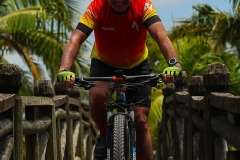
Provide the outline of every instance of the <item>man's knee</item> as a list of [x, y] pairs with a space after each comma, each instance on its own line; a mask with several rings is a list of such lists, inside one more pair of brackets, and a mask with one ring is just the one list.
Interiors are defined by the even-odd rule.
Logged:
[[136, 109], [135, 116], [135, 120], [137, 132], [144, 133], [148, 132], [148, 117], [149, 109], [147, 108], [142, 108], [144, 107], [139, 108], [139, 107], [137, 108]]

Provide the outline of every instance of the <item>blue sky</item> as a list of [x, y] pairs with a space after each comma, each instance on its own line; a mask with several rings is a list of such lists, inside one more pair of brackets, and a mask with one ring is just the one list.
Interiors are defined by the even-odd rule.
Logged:
[[230, 11], [231, 7], [229, 0], [152, 0], [152, 2], [154, 5], [158, 13], [158, 14], [162, 21], [164, 25], [167, 30], [171, 28], [173, 25], [173, 18], [175, 21], [184, 18], [188, 18], [192, 15], [193, 11], [192, 7], [193, 5], [202, 4], [209, 4], [212, 8], [216, 10], [218, 9], [222, 11]]

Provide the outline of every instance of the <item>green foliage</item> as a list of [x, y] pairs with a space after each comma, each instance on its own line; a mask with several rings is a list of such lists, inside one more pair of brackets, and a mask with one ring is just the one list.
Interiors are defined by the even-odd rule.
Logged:
[[[64, 48], [69, 38], [70, 33], [72, 32], [82, 13], [81, 4], [84, 2], [76, 0], [54, 0], [50, 1], [42, 0], [25, 0], [21, 1], [11, 0], [5, 0], [0, 2], [0, 49], [3, 51], [8, 50], [15, 54], [19, 54], [28, 67], [32, 75], [34, 80], [43, 79], [48, 76], [42, 74], [43, 72], [42, 65], [40, 65], [39, 60], [43, 62], [42, 63], [47, 68], [47, 72], [51, 78], [53, 83], [55, 82], [61, 59]], [[85, 53], [89, 50], [86, 44], [83, 44], [76, 60], [72, 68], [77, 75], [89, 75], [89, 58], [87, 58]], [[28, 75], [23, 75], [24, 77], [28, 77]], [[32, 82], [27, 84], [33, 84]]]
[[239, 84], [239, 78], [240, 80], [239, 71], [240, 73], [239, 67], [240, 63], [238, 58], [240, 55], [240, 46], [239, 48], [240, 37], [238, 33], [240, 27], [239, 24], [240, 17], [239, 14], [239, 4], [236, 9], [233, 13], [218, 12], [214, 10], [208, 5], [198, 5], [193, 7], [196, 12], [188, 19], [177, 21], [180, 25], [172, 28], [171, 32], [169, 34], [175, 45], [181, 46], [181, 66], [185, 72], [186, 71], [189, 78], [196, 75], [202, 75], [208, 64], [219, 62], [226, 65], [231, 75], [231, 85], [229, 89], [229, 92], [235, 95], [240, 95]]
[[153, 88], [152, 91], [152, 99], [150, 111], [148, 120], [149, 122], [149, 127], [151, 135], [152, 143], [153, 148], [156, 148], [157, 146], [158, 131], [159, 121], [162, 117], [162, 109], [163, 97], [162, 90], [158, 88]]
[[148, 48], [149, 54], [148, 58], [150, 65], [151, 66], [154, 73], [162, 73], [163, 69], [167, 67], [168, 67], [168, 65], [158, 46], [156, 42], [152, 39], [152, 37], [148, 34], [146, 42], [146, 44]]
[[238, 54], [238, 58], [240, 58], [240, 35], [238, 34], [240, 30], [240, 10], [239, 1], [233, 1], [233, 7], [231, 12], [223, 12], [214, 10], [212, 7], [206, 4], [201, 4], [193, 6], [194, 12], [190, 18], [180, 20], [175, 22], [179, 25], [171, 28], [170, 39], [175, 40], [181, 38], [187, 38], [190, 40], [193, 38], [201, 38], [201, 41], [204, 43], [210, 44], [214, 52], [221, 52], [229, 45], [237, 48]]
[[[192, 7], [195, 11], [190, 18], [177, 21], [180, 25], [172, 28], [169, 33], [169, 36], [172, 41], [177, 52], [182, 69], [187, 72], [188, 78], [198, 75], [202, 76], [208, 64], [219, 62], [226, 65], [231, 75], [231, 85], [229, 89], [229, 92], [235, 95], [240, 95], [240, 85], [239, 81], [240, 77], [240, 61], [236, 58], [238, 53], [236, 51], [240, 51], [240, 47], [236, 47], [236, 50], [231, 46], [239, 46], [240, 38], [238, 32], [240, 28], [239, 24], [239, 12], [240, 14], [239, 0], [232, 0], [234, 10], [233, 14], [215, 11], [212, 7], [206, 4], [200, 4]], [[153, 89], [152, 95], [152, 103], [149, 118], [149, 123], [154, 149], [156, 146], [158, 126], [158, 122], [161, 116], [162, 95], [160, 91], [162, 86], [160, 85], [157, 89]], [[147, 40], [147, 44], [149, 51], [149, 60], [154, 73], [161, 73], [167, 66], [167, 64], [157, 45], [153, 39], [148, 34]]]
[[[229, 71], [231, 76], [231, 85], [229, 89], [229, 92], [235, 95], [240, 95], [240, 91], [239, 89], [240, 85], [239, 82], [240, 76], [239, 74], [240, 70], [239, 66], [240, 64], [240, 60], [236, 58], [236, 53], [232, 50], [229, 49], [221, 52], [215, 53], [212, 49], [209, 44], [203, 43], [200, 38], [199, 40], [196, 36], [196, 38], [192, 38], [191, 41], [187, 40], [186, 38], [182, 38], [182, 39], [178, 41], [181, 47], [182, 52], [181, 65], [182, 69], [187, 73], [189, 79], [193, 76], [202, 76], [204, 72], [208, 65], [214, 63], [218, 62], [224, 64], [225, 64]], [[176, 41], [172, 43], [176, 44]]]

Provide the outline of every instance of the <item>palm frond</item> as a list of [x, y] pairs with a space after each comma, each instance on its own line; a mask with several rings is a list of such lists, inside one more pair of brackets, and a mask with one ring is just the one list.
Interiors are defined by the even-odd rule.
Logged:
[[198, 4], [200, 5], [193, 6], [194, 11], [195, 11], [191, 17], [191, 18], [175, 21], [177, 25], [170, 30], [170, 34], [169, 36], [171, 40], [175, 40], [176, 39], [185, 37], [190, 38], [195, 37], [199, 37], [201, 38], [203, 42], [205, 42], [209, 41], [210, 31], [211, 33], [212, 28], [215, 23], [216, 12], [212, 9], [212, 7], [206, 4]]
[[43, 18], [45, 13], [42, 9], [42, 7], [33, 7], [31, 8], [26, 8], [13, 12], [2, 17], [0, 17], [0, 24], [1, 22], [0, 31], [2, 33], [10, 33], [14, 34], [17, 32], [26, 31], [30, 29], [36, 29], [37, 27], [37, 18], [40, 14]]

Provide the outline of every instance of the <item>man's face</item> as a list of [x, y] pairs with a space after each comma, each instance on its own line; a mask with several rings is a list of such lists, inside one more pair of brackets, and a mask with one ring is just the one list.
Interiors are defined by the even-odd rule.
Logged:
[[130, 4], [130, 1], [132, 0], [108, 0], [109, 5], [117, 12], [124, 12]]

